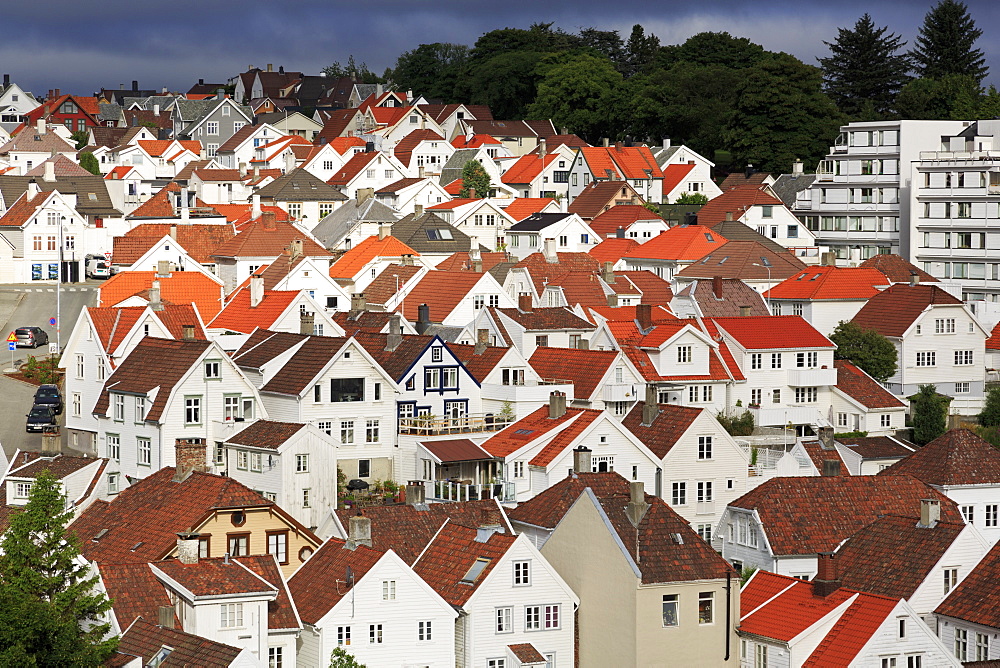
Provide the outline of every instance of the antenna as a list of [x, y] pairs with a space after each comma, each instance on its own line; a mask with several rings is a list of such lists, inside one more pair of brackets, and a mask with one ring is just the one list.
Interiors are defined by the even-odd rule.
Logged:
[[354, 581], [354, 575], [352, 567], [348, 565], [346, 569], [345, 581], [348, 588], [353, 587]]

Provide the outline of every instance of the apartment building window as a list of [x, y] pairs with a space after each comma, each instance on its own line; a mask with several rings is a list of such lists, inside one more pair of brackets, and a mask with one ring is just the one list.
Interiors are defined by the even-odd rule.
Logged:
[[714, 624], [714, 592], [699, 592], [698, 616], [699, 624]]
[[815, 368], [818, 364], [818, 352], [800, 352], [796, 354], [796, 366], [799, 368]]
[[807, 387], [803, 388], [795, 388], [795, 403], [815, 403], [818, 399], [818, 388], [814, 387]]
[[530, 585], [530, 561], [515, 561], [513, 564], [513, 584], [516, 586], [525, 586]]
[[137, 438], [137, 461], [139, 465], [151, 466], [151, 440], [148, 438]]
[[782, 369], [782, 353], [771, 353], [771, 369]]
[[351, 626], [337, 626], [337, 646], [347, 646], [351, 645]]
[[757, 370], [762, 369], [762, 353], [750, 353], [751, 370]]
[[418, 641], [428, 641], [432, 640], [432, 621], [418, 621]]
[[107, 434], [106, 437], [108, 458], [116, 462], [120, 461], [120, 436], [116, 434]]
[[989, 504], [985, 506], [985, 526], [987, 527], [994, 528], [998, 526], [998, 504]]
[[677, 349], [677, 363], [690, 363], [692, 358], [692, 346], [679, 346]]
[[916, 352], [916, 367], [932, 367], [936, 365], [936, 353], [933, 351]]
[[354, 444], [354, 420], [343, 420], [340, 424], [340, 430], [341, 434], [340, 439], [342, 444]]
[[967, 629], [955, 628], [954, 649], [955, 657], [962, 661], [966, 660], [966, 655], [968, 643], [968, 633]]
[[958, 576], [957, 575], [957, 568], [945, 568], [943, 571], [943, 585], [944, 593], [947, 594], [957, 585]]
[[703, 460], [712, 459], [713, 455], [713, 436], [698, 436], [698, 459]]
[[512, 607], [502, 607], [496, 609], [496, 633], [508, 633], [513, 632], [512, 611]]
[[954, 365], [972, 365], [974, 359], [973, 350], [956, 350], [954, 353]]
[[946, 318], [944, 319], [935, 319], [935, 334], [950, 333], [955, 333], [955, 318]]
[[686, 505], [686, 482], [674, 482], [672, 484], [671, 505], [678, 506]]
[[244, 626], [243, 615], [243, 603], [221, 604], [221, 628], [240, 628]]
[[665, 627], [674, 627], [678, 626], [678, 594], [668, 594], [662, 596], [662, 625]]

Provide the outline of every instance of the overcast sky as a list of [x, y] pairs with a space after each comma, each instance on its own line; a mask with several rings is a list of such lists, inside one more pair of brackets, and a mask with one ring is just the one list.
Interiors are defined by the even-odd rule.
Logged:
[[[911, 43], [931, 2], [906, 0], [857, 1], [771, 0], [767, 2], [738, 2], [733, 0], [661, 1], [616, 0], [510, 0], [499, 2], [476, 0], [367, 0], [359, 3], [336, 0], [295, 0], [235, 2], [228, 0], [176, 0], [153, 8], [128, 0], [83, 1], [51, 0], [41, 5], [34, 2], [3, 3], [4, 32], [0, 50], [0, 70], [27, 89], [43, 95], [50, 87], [85, 95], [137, 79], [141, 88], [167, 88], [184, 92], [201, 77], [208, 82], [223, 82], [252, 65], [262, 67], [269, 63], [312, 74], [335, 60], [345, 64], [349, 55], [378, 73], [393, 65], [397, 55], [422, 43], [453, 42], [472, 45], [482, 33], [501, 27], [527, 27], [534, 22], [552, 22], [571, 33], [584, 26], [619, 31], [626, 38], [635, 22], [658, 36], [663, 44], [679, 43], [699, 31], [722, 31], [748, 38], [770, 50], [790, 52], [809, 63], [828, 53], [822, 41], [833, 41], [838, 27], [851, 26], [865, 11]], [[985, 51], [991, 72], [988, 82], [1000, 84], [1000, 0], [967, 0], [972, 16], [984, 33], [977, 46]]]

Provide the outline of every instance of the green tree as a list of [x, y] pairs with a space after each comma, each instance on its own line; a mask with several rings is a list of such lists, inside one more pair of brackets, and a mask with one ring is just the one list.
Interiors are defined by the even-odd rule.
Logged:
[[646, 70], [654, 63], [660, 48], [659, 38], [651, 34], [647, 35], [642, 25], [635, 24], [629, 37], [624, 46], [624, 55], [623, 74], [627, 77], [634, 76]]
[[337, 647], [332, 652], [329, 668], [366, 668], [365, 664], [360, 663], [356, 658], [341, 647]]
[[917, 394], [909, 396], [913, 430], [913, 441], [919, 445], [924, 445], [946, 432], [947, 406], [951, 399], [938, 394], [933, 384], [925, 384], [919, 386]]
[[76, 143], [74, 147], [78, 150], [81, 149], [88, 145], [89, 141], [89, 131], [85, 130], [78, 130], [71, 133], [70, 138]]
[[979, 424], [985, 427], [995, 427], [1000, 426], [1000, 386], [994, 385], [989, 388], [982, 411], [978, 415]]
[[987, 76], [988, 70], [983, 52], [973, 46], [984, 32], [976, 27], [965, 3], [954, 0], [942, 0], [926, 14], [910, 55], [919, 76], [925, 78], [937, 78], [952, 74], [972, 75], [978, 85]]
[[465, 45], [449, 43], [420, 44], [416, 49], [402, 53], [397, 59], [391, 75], [393, 83], [401, 90], [409, 90], [432, 99], [439, 99], [449, 102], [454, 101], [454, 91], [456, 82], [469, 56], [470, 48]]
[[910, 61], [906, 55], [896, 53], [906, 44], [898, 34], [887, 33], [888, 27], [876, 27], [870, 15], [866, 13], [856, 23], [853, 29], [839, 28], [837, 39], [833, 42], [823, 42], [830, 48], [830, 57], [818, 59], [822, 68], [826, 91], [842, 111], [856, 117], [865, 110], [868, 105], [879, 115], [889, 115], [893, 109], [895, 97], [909, 80]]
[[535, 98], [539, 75], [536, 71], [539, 61], [545, 54], [544, 52], [524, 51], [511, 51], [498, 54], [484, 62], [470, 61], [456, 84], [456, 97], [474, 104], [489, 105], [495, 118], [507, 120], [525, 118], [528, 106]]
[[459, 196], [464, 198], [473, 196], [473, 190], [475, 197], [480, 198], [488, 197], [491, 184], [490, 178], [484, 167], [476, 160], [471, 160], [464, 165], [462, 172], [462, 180], [463, 184]]
[[659, 57], [661, 64], [671, 64], [675, 62], [683, 62], [702, 65], [721, 65], [733, 69], [741, 69], [753, 66], [768, 55], [763, 47], [746, 38], [734, 37], [727, 32], [703, 32], [691, 36], [682, 44], [661, 49]]
[[357, 82], [369, 84], [383, 82], [383, 79], [376, 74], [370, 71], [365, 62], [358, 66], [353, 55], [350, 55], [346, 66], [341, 66], [340, 61], [335, 61], [330, 65], [321, 69], [321, 71], [325, 76], [333, 78], [346, 77], [351, 77]]
[[537, 70], [541, 76], [537, 86], [537, 96], [527, 110], [528, 115], [533, 118], [552, 119], [556, 126], [567, 126], [575, 133], [595, 144], [599, 138], [609, 136], [614, 133], [622, 91], [623, 77], [606, 58], [585, 52], [573, 54], [561, 54], [546, 56], [539, 65]]
[[886, 337], [871, 329], [865, 330], [852, 321], [841, 321], [829, 337], [837, 346], [835, 358], [848, 360], [878, 381], [883, 382], [893, 375], [897, 368], [897, 353], [894, 345]]
[[624, 43], [618, 31], [603, 31], [593, 27], [580, 29], [579, 34], [582, 47], [591, 49], [611, 61], [618, 71], [622, 73], [625, 66], [625, 52]]
[[979, 111], [988, 109], [985, 105], [991, 101], [995, 104], [997, 98], [985, 98], [980, 86], [973, 76], [961, 74], [951, 74], [936, 78], [923, 78], [913, 80], [904, 87], [897, 98], [896, 106], [900, 117], [916, 120], [962, 120], [982, 117]]
[[691, 193], [685, 192], [678, 197], [674, 204], [689, 205], [703, 205], [708, 203], [708, 197], [702, 193]]
[[79, 155], [79, 163], [82, 168], [95, 175], [101, 175], [99, 163], [93, 153], [89, 152], [84, 152]]
[[808, 163], [817, 163], [826, 153], [845, 119], [822, 90], [822, 78], [818, 68], [807, 65], [785, 53], [771, 54], [752, 67], [739, 71], [741, 80], [728, 122], [723, 132], [723, 138], [732, 155], [733, 165], [744, 166], [751, 163], [763, 171], [783, 172], [788, 170], [797, 157]]
[[[115, 651], [117, 638], [105, 639], [111, 627], [102, 620], [112, 606], [106, 596], [95, 589], [98, 578], [89, 574], [89, 566], [81, 563], [78, 539], [65, 530], [71, 517], [57, 479], [45, 470], [35, 479], [25, 511], [14, 515], [0, 545], [0, 624], [0, 657], [17, 657], [19, 665], [58, 666], [97, 666]], [[7, 636], [7, 631], [13, 626], [19, 626], [28, 631], [22, 635]], [[5, 646], [4, 636], [16, 644]]]

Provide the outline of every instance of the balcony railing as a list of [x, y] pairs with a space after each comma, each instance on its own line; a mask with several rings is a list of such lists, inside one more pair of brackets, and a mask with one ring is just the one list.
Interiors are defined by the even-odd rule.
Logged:
[[496, 431], [506, 428], [513, 422], [513, 417], [506, 418], [498, 414], [470, 414], [460, 417], [443, 417], [431, 415], [399, 418], [399, 433], [424, 436]]
[[802, 369], [792, 369], [788, 371], [787, 383], [791, 387], [808, 387], [832, 385], [836, 385], [837, 381], [837, 370], [826, 368], [804, 368]]
[[433, 481], [424, 481], [429, 498], [440, 501], [456, 502], [486, 499], [496, 499], [501, 502], [511, 502], [515, 500], [515, 487], [513, 482], [500, 481], [492, 483], [474, 484], [444, 480], [437, 480]]
[[632, 401], [636, 399], [638, 390], [635, 384], [631, 383], [609, 383], [604, 385], [603, 390], [603, 400], [606, 402], [615, 402]]

